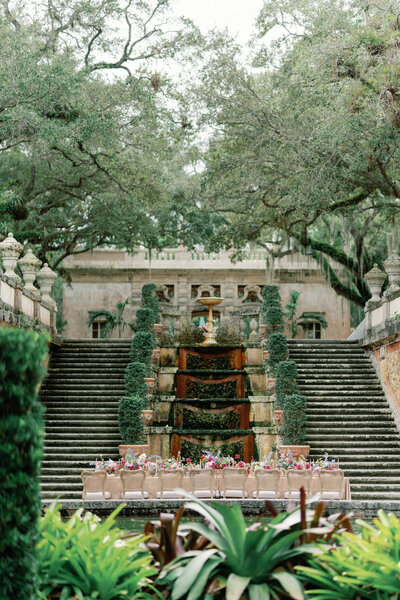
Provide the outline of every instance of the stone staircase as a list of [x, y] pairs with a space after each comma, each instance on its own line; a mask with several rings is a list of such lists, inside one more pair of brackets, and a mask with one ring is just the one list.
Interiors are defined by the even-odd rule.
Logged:
[[56, 349], [51, 356], [48, 375], [41, 389], [40, 396], [46, 408], [46, 417], [45, 455], [42, 465], [42, 499], [61, 499], [82, 499], [82, 485], [80, 477], [82, 470], [92, 468], [89, 463], [100, 457], [117, 459], [119, 439], [118, 418], [118, 400], [124, 393], [124, 372], [129, 360], [130, 340], [66, 340], [62, 347]]
[[289, 358], [296, 361], [299, 375], [298, 381], [301, 393], [307, 398], [307, 416], [308, 442], [311, 446], [310, 457], [314, 459], [321, 457], [326, 450], [332, 458], [340, 459], [340, 465], [350, 479], [353, 500], [385, 500], [400, 499], [400, 436], [377, 376], [369, 358], [357, 342], [329, 340], [288, 340], [289, 350]]

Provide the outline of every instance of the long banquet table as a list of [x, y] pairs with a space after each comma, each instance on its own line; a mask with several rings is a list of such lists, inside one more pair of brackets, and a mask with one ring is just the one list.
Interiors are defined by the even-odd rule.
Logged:
[[[111, 499], [122, 499], [122, 482], [119, 476], [111, 475], [107, 475], [106, 485], [105, 490], [111, 494]], [[161, 491], [161, 481], [159, 476], [147, 476], [144, 482], [144, 491], [149, 494], [149, 499], [157, 499], [157, 493]], [[246, 489], [248, 499], [253, 499], [253, 494], [256, 490], [256, 480], [254, 475], [251, 471], [247, 477], [245, 491]], [[280, 479], [279, 486], [279, 497], [284, 499], [284, 494], [288, 492], [288, 486], [287, 477], [283, 475]], [[311, 483], [311, 495], [316, 495], [320, 493], [320, 485], [318, 476], [313, 476]], [[351, 500], [350, 484], [349, 479], [344, 477], [344, 500]], [[215, 481], [214, 486], [216, 491], [220, 492], [223, 488], [222, 481], [222, 476], [219, 471], [215, 476]], [[191, 485], [189, 477], [184, 476], [182, 480], [181, 488], [191, 493]]]

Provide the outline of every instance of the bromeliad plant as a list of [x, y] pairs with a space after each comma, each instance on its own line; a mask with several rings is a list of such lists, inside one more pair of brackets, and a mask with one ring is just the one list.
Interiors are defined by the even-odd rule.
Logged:
[[352, 529], [346, 515], [335, 516], [336, 521], [332, 522], [322, 517], [325, 506], [321, 501], [313, 512], [307, 509], [304, 490], [302, 490], [300, 506], [290, 513], [277, 514], [272, 508], [274, 518], [268, 523], [256, 523], [248, 529], [239, 505], [230, 507], [214, 502], [207, 504], [187, 494], [193, 500], [186, 504], [186, 508], [202, 516], [208, 524], [194, 522], [183, 525], [180, 530], [196, 532], [209, 541], [209, 545], [203, 550], [192, 550], [178, 556], [162, 570], [158, 581], [170, 589], [172, 600], [212, 600], [216, 599], [237, 600], [244, 598], [251, 600], [277, 600], [283, 598], [292, 598], [296, 600], [304, 600], [305, 594], [302, 583], [293, 568], [302, 562], [308, 554], [321, 552], [320, 543], [326, 542], [341, 525]]

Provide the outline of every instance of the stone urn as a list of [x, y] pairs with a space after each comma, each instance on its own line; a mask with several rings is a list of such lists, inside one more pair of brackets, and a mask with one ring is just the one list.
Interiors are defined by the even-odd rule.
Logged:
[[4, 275], [8, 277], [16, 283], [21, 285], [21, 278], [15, 273], [15, 269], [17, 266], [17, 262], [20, 255], [23, 249], [23, 245], [18, 242], [14, 237], [12, 233], [9, 233], [7, 237], [0, 243], [0, 252], [5, 270]]
[[119, 445], [118, 447], [119, 449], [119, 453], [122, 458], [126, 458], [125, 457], [130, 448], [135, 455], [140, 455], [144, 453], [144, 454], [149, 455], [150, 450], [148, 444], [144, 444], [140, 445]]
[[55, 311], [56, 307], [56, 303], [50, 295], [53, 285], [57, 277], [57, 274], [51, 270], [46, 262], [41, 269], [37, 272], [36, 279], [40, 287], [41, 297], [42, 301], [47, 302]]
[[390, 287], [388, 291], [396, 291], [400, 286], [400, 256], [397, 254], [393, 254], [387, 258], [383, 263], [385, 270], [388, 275], [389, 279]]
[[146, 409], [142, 411], [142, 415], [145, 427], [146, 426], [148, 426], [152, 420], [153, 418], [154, 411], [150, 409]]
[[310, 450], [310, 445], [283, 445], [279, 447], [280, 453], [282, 457], [287, 457], [290, 451], [292, 456], [295, 460], [299, 460], [300, 456], [307, 458], [309, 454]]
[[275, 410], [274, 413], [274, 422], [279, 428], [282, 424], [283, 410]]
[[372, 296], [370, 300], [373, 301], [380, 301], [380, 294], [384, 283], [386, 279], [386, 275], [383, 271], [379, 269], [378, 265], [375, 263], [372, 269], [364, 276], [367, 282], [371, 292]]
[[35, 282], [36, 275], [42, 264], [42, 261], [36, 257], [30, 248], [27, 252], [23, 257], [18, 260], [18, 265], [23, 275], [24, 285], [25, 289], [32, 293], [37, 299], [40, 299], [40, 293], [38, 289], [33, 285], [34, 280]]
[[151, 395], [153, 393], [155, 386], [155, 378], [153, 377], [148, 377], [144, 379], [147, 385], [148, 391]]
[[160, 361], [160, 354], [161, 356], [160, 350], [161, 349], [157, 348], [152, 351], [151, 359], [151, 363], [154, 365], [158, 365]]

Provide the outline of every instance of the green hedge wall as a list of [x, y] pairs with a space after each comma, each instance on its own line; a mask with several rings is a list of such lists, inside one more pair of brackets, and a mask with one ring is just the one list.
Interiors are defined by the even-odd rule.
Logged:
[[141, 307], [150, 309], [153, 314], [153, 323], [160, 323], [160, 308], [159, 299], [156, 293], [157, 287], [154, 283], [151, 283], [143, 285], [142, 290]]
[[126, 396], [119, 399], [119, 423], [121, 440], [123, 444], [137, 444], [146, 443], [146, 438], [142, 413], [145, 406], [141, 397], [139, 396]]
[[11, 329], [0, 329], [0, 525], [0, 595], [2, 600], [32, 600], [37, 598], [37, 584], [36, 579], [37, 569], [36, 546], [38, 535], [38, 521], [41, 509], [39, 479], [43, 442], [43, 407], [38, 398], [38, 386], [43, 375], [43, 363], [47, 350], [47, 336], [31, 331]]
[[306, 402], [305, 397], [299, 394], [292, 394], [284, 397], [282, 405], [283, 413], [283, 424], [280, 431], [283, 444], [296, 445], [305, 445], [307, 437]]
[[142, 363], [138, 362], [130, 362], [126, 368], [125, 375], [125, 387], [127, 395], [132, 396], [138, 396], [143, 398], [144, 404], [146, 404], [145, 399], [147, 399], [148, 391], [147, 385], [144, 379], [148, 374], [148, 370], [147, 366]]
[[154, 312], [149, 308], [142, 307], [137, 310], [136, 315], [135, 331], [145, 331], [150, 333], [154, 333]]
[[275, 373], [278, 365], [281, 361], [285, 361], [288, 357], [288, 347], [286, 337], [283, 333], [277, 332], [273, 332], [268, 338], [267, 344], [267, 348], [269, 352], [268, 365], [272, 373]]
[[140, 362], [149, 366], [150, 366], [152, 352], [157, 346], [155, 334], [147, 331], [137, 331], [131, 343], [130, 352], [130, 357], [133, 362]]
[[284, 397], [298, 393], [298, 386], [297, 382], [298, 374], [296, 363], [292, 360], [286, 360], [279, 363], [276, 369], [276, 381], [275, 385], [277, 405], [283, 411]]
[[266, 324], [267, 314], [267, 310], [272, 307], [281, 308], [281, 299], [279, 290], [278, 286], [274, 285], [266, 285], [263, 289], [261, 294], [263, 298], [263, 302], [261, 308], [261, 322]]

